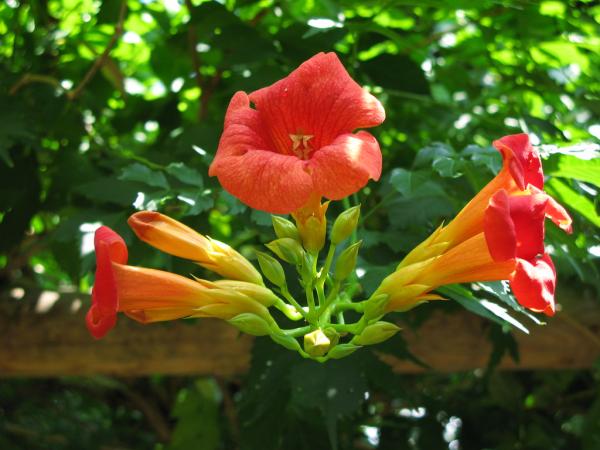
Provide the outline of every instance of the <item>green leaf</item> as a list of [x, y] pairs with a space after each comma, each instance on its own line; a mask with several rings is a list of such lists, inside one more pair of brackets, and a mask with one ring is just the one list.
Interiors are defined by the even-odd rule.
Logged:
[[162, 172], [153, 170], [142, 164], [138, 163], [134, 163], [129, 166], [124, 168], [118, 178], [125, 181], [133, 181], [140, 182], [146, 185], [154, 187], [161, 188], [166, 190], [169, 189], [169, 184]]
[[178, 395], [172, 414], [178, 420], [167, 450], [183, 450], [194, 448], [201, 450], [216, 450], [221, 442], [219, 420], [219, 407], [221, 400], [221, 392], [216, 382], [212, 379], [198, 379], [191, 387], [182, 389]]
[[[559, 154], [561, 155], [555, 155], [550, 158], [550, 170], [546, 170], [546, 174], [553, 176], [565, 178], [572, 178], [593, 184], [600, 187], [600, 158], [587, 160], [574, 156]], [[548, 165], [544, 165], [546, 169]]]
[[166, 172], [174, 177], [178, 180], [185, 184], [193, 186], [199, 189], [203, 189], [203, 177], [197, 170], [190, 167], [181, 162], [177, 162], [169, 164], [166, 168]]
[[545, 190], [571, 211], [576, 211], [597, 227], [600, 227], [600, 216], [596, 211], [594, 203], [588, 198], [580, 193], [577, 192], [561, 180], [555, 178], [546, 183]]
[[451, 298], [459, 303], [466, 309], [476, 314], [493, 321], [501, 325], [508, 324], [517, 328], [527, 334], [529, 334], [528, 329], [523, 325], [507, 313], [506, 309], [494, 303], [487, 300], [477, 298], [467, 289], [459, 285], [449, 285], [438, 288], [437, 291], [441, 294]]

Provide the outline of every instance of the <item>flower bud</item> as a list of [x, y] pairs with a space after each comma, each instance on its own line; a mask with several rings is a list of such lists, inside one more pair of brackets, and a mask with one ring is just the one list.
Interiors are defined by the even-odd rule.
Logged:
[[282, 217], [273, 215], [272, 218], [273, 227], [276, 235], [279, 238], [289, 238], [298, 241], [300, 240], [300, 236], [297, 227], [290, 221]]
[[394, 336], [400, 329], [397, 325], [388, 322], [380, 321], [366, 327], [360, 335], [356, 336], [352, 339], [352, 343], [359, 345], [372, 345], [380, 343]]
[[292, 214], [296, 222], [303, 246], [310, 253], [315, 254], [319, 252], [323, 247], [325, 243], [326, 231], [326, 218], [325, 214], [330, 202], [320, 203], [320, 197], [312, 197], [307, 204]]
[[291, 238], [279, 238], [265, 245], [281, 259], [291, 264], [298, 265], [301, 263], [303, 257], [304, 251], [299, 242]]
[[340, 335], [334, 328], [330, 327], [323, 329], [324, 333], [330, 341], [330, 348], [331, 348], [335, 347], [338, 343], [339, 341]]
[[362, 240], [353, 244], [348, 247], [341, 253], [336, 262], [334, 273], [334, 278], [339, 281], [346, 279], [353, 271], [356, 265], [357, 257]]
[[386, 307], [388, 303], [389, 296], [386, 294], [380, 294], [371, 297], [366, 303], [364, 311], [364, 318], [368, 321], [378, 318], [384, 315], [386, 311]]
[[356, 229], [360, 215], [360, 206], [355, 206], [343, 212], [338, 216], [333, 225], [331, 232], [331, 242], [333, 245], [337, 245], [349, 237], [353, 232]]
[[304, 350], [310, 355], [316, 357], [325, 355], [329, 349], [331, 345], [331, 341], [321, 329], [318, 329], [304, 335]]
[[282, 287], [286, 285], [285, 274], [283, 269], [280, 263], [276, 259], [269, 255], [261, 252], [256, 252], [259, 264], [262, 271], [266, 278], [278, 287]]
[[254, 300], [267, 307], [271, 306], [281, 300], [271, 290], [266, 287], [246, 282], [234, 280], [223, 280], [211, 281], [200, 279], [195, 280], [208, 288], [234, 291], [244, 295]]
[[289, 350], [296, 351], [300, 350], [300, 345], [296, 339], [290, 336], [283, 334], [279, 334], [275, 333], [270, 335], [273, 341]]
[[337, 345], [330, 350], [327, 354], [329, 358], [334, 359], [340, 359], [346, 357], [353, 353], [361, 347], [350, 343], [342, 344]]
[[270, 334], [271, 330], [267, 322], [262, 318], [254, 314], [250, 313], [243, 313], [234, 317], [228, 321], [229, 323], [237, 328], [241, 331], [248, 334], [256, 336], [264, 336]]

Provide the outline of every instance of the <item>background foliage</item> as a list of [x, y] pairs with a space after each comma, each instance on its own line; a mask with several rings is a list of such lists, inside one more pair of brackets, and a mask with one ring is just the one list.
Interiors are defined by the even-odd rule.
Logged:
[[[438, 0], [364, 2], [352, 0], [298, 1], [6, 0], [0, 8], [0, 289], [89, 290], [92, 283], [91, 236], [98, 223], [112, 227], [126, 238], [135, 264], [188, 273], [200, 270], [134, 241], [125, 220], [135, 209], [159, 209], [251, 256], [252, 248], [273, 238], [268, 215], [246, 208], [207, 177], [207, 169], [216, 148], [227, 103], [236, 90], [250, 91], [274, 82], [318, 51], [336, 51], [358, 82], [369, 87], [384, 104], [389, 118], [374, 132], [382, 144], [385, 168], [381, 183], [372, 183], [350, 200], [362, 204], [364, 248], [358, 274], [367, 293], [404, 254], [444, 220], [448, 220], [499, 168], [500, 158], [489, 145], [494, 138], [524, 130], [541, 148], [550, 179], [546, 188], [573, 213], [575, 234], [566, 237], [548, 226], [548, 236], [563, 286], [597, 293], [600, 289], [598, 215], [600, 112], [600, 53], [600, 7], [597, 1]], [[488, 297], [511, 311], [519, 309], [498, 284], [475, 291], [457, 288], [445, 293], [459, 303], [421, 307], [403, 319], [414, 327], [434, 308], [459, 309], [461, 303], [494, 320], [490, 334], [495, 346], [488, 370], [456, 375], [397, 376], [368, 351], [320, 367], [259, 339], [254, 349], [252, 369], [246, 378], [232, 380], [164, 378], [122, 380], [103, 378], [0, 382], [0, 448], [118, 448], [219, 449], [397, 448], [600, 449], [599, 369], [585, 371], [497, 373], [491, 369], [504, 350], [518, 356], [509, 324], [477, 299]], [[410, 357], [399, 336], [377, 350]], [[529, 318], [519, 315], [519, 326], [536, 326]], [[332, 205], [333, 215], [343, 206]]]

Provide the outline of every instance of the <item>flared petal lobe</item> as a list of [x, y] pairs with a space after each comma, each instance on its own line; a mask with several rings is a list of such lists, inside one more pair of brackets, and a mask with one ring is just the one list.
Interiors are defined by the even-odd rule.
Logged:
[[357, 191], [367, 184], [369, 179], [378, 180], [381, 174], [382, 166], [382, 156], [377, 140], [368, 132], [361, 131], [356, 134], [345, 134], [338, 137], [334, 142], [318, 151], [308, 163], [309, 171], [312, 175], [315, 190], [324, 196], [332, 200], [340, 200]]
[[522, 133], [513, 135], [506, 136], [498, 140], [494, 141], [494, 145], [501, 153], [505, 162], [508, 166], [513, 178], [521, 190], [525, 190], [528, 184], [530, 184], [542, 190], [545, 182], [540, 158], [537, 150], [532, 147], [527, 134]]
[[105, 335], [116, 323], [116, 313], [119, 305], [113, 263], [126, 264], [128, 256], [126, 244], [120, 236], [108, 227], [102, 226], [95, 231], [94, 242], [96, 253], [96, 267], [95, 282], [92, 292], [92, 304], [86, 316], [86, 324], [91, 334], [98, 339]]
[[291, 213], [304, 205], [313, 196], [323, 196], [333, 199], [342, 198], [359, 190], [371, 179], [378, 179], [381, 172], [381, 152], [375, 139], [366, 132], [352, 134], [356, 129], [375, 126], [385, 119], [383, 107], [374, 97], [352, 80], [335, 54], [320, 53], [304, 63], [287, 77], [270, 86], [251, 93], [238, 92], [233, 96], [226, 115], [224, 128], [215, 158], [209, 169], [209, 175], [218, 177], [219, 181], [226, 190], [253, 208], [279, 214]]
[[555, 312], [555, 305], [554, 296], [556, 281], [556, 273], [554, 265], [549, 255], [545, 254], [541, 257], [529, 261], [521, 259], [517, 259], [517, 265], [515, 273], [510, 283], [512, 291], [520, 304], [527, 308], [537, 312], [542, 312], [549, 316], [553, 316]]
[[302, 64], [287, 77], [268, 87], [256, 91], [250, 94], [250, 100], [254, 103], [269, 136], [277, 151], [284, 154], [291, 154], [290, 133], [300, 133], [313, 136], [311, 146], [316, 149], [329, 145], [340, 135], [352, 132], [357, 129], [373, 127], [382, 123], [385, 118], [385, 112], [379, 101], [356, 83], [349, 75], [335, 53], [319, 53]]

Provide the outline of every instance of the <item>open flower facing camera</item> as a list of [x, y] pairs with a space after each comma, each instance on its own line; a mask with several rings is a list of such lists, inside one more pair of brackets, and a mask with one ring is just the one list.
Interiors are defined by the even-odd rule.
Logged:
[[[446, 225], [442, 225], [404, 257], [368, 298], [355, 298], [358, 283], [355, 268], [361, 242], [357, 240], [360, 206], [348, 207], [327, 227], [328, 203], [348, 197], [381, 176], [382, 158], [377, 140], [364, 129], [380, 125], [386, 116], [380, 102], [351, 79], [334, 53], [315, 55], [284, 79], [250, 94], [239, 92], [233, 96], [226, 115], [223, 134], [209, 174], [216, 177], [225, 189], [250, 207], [275, 214], [290, 214], [293, 221], [277, 215], [272, 217], [276, 239], [266, 244], [268, 252], [255, 252], [260, 270], [234, 249], [157, 212], [143, 211], [130, 216], [129, 224], [140, 239], [168, 254], [190, 260], [221, 277], [215, 281], [189, 278], [167, 272], [127, 265], [128, 253], [123, 239], [107, 227], [97, 229], [95, 239], [97, 269], [87, 324], [93, 336], [101, 338], [115, 325], [117, 311], [143, 323], [187, 318], [210, 317], [225, 320], [243, 332], [258, 336], [270, 336], [275, 342], [306, 357], [322, 361], [344, 357], [363, 346], [384, 342], [400, 329], [393, 323], [382, 320], [387, 313], [406, 311], [428, 301], [442, 299], [435, 289], [454, 283], [507, 280], [518, 302], [525, 308], [551, 316], [555, 313], [554, 297], [556, 274], [551, 258], [544, 248], [545, 218], [571, 233], [571, 220], [566, 210], [544, 191], [544, 178], [540, 158], [525, 134], [506, 136], [493, 143], [504, 159], [501, 171]], [[299, 289], [290, 289], [289, 273], [297, 273]], [[286, 272], [282, 263], [293, 267]]]

